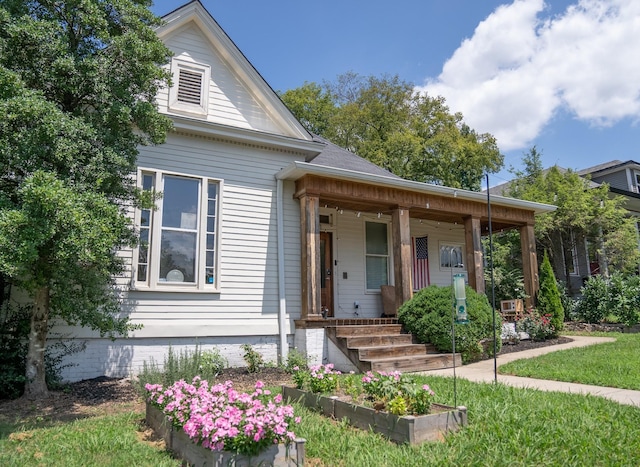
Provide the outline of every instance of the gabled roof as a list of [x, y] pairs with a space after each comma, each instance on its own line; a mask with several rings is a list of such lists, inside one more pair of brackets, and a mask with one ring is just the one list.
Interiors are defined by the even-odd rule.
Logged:
[[179, 29], [192, 23], [196, 25], [228, 68], [264, 110], [269, 117], [283, 130], [283, 135], [311, 142], [313, 137], [296, 118], [270, 86], [206, 9], [199, 0], [194, 0], [161, 17], [165, 23], [156, 30], [158, 37], [164, 41]]
[[604, 163], [578, 171], [578, 174], [583, 175], [588, 175], [586, 174], [595, 175], [606, 171], [611, 172], [616, 171], [616, 169], [621, 169], [630, 166], [634, 168], [640, 168], [640, 163], [633, 160], [622, 161], [618, 160], [615, 160]]

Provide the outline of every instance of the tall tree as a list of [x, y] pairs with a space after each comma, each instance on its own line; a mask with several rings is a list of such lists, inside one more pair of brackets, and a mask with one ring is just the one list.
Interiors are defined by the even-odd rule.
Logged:
[[169, 83], [169, 73], [161, 67], [169, 61], [171, 53], [158, 39], [153, 29], [162, 23], [148, 10], [149, 0], [123, 0], [104, 2], [99, 0], [39, 1], [0, 0], [0, 113], [4, 116], [0, 123], [0, 272], [14, 284], [28, 292], [33, 301], [26, 374], [25, 397], [36, 398], [46, 395], [44, 360], [48, 323], [53, 318], [90, 327], [109, 337], [125, 333], [132, 327], [127, 318], [121, 314], [114, 278], [124, 268], [117, 249], [135, 243], [135, 235], [127, 211], [134, 205], [150, 205], [152, 201], [137, 189], [131, 174], [135, 171], [139, 145], [162, 143], [171, 125], [169, 120], [157, 112], [155, 97], [159, 89]]
[[414, 86], [396, 76], [363, 77], [354, 73], [348, 73], [338, 76], [335, 82], [325, 82], [321, 85], [309, 83], [300, 88], [283, 92], [282, 98], [292, 111], [309, 129], [404, 178], [455, 187], [479, 190], [483, 173], [495, 173], [501, 169], [503, 161], [495, 140], [490, 134], [479, 134], [465, 124], [461, 113], [452, 114], [442, 97], [434, 97], [414, 93]]
[[558, 210], [536, 217], [535, 233], [539, 252], [548, 251], [557, 277], [565, 278], [569, 277], [573, 251], [580, 240], [585, 240], [596, 248], [601, 256], [605, 256], [610, 264], [615, 264], [617, 268], [623, 270], [637, 267], [639, 259], [635, 227], [624, 208], [624, 198], [620, 196], [611, 196], [607, 184], [592, 186], [589, 180], [579, 176], [575, 171], [562, 169], [556, 166], [544, 171], [541, 165], [541, 154], [535, 147], [523, 156], [524, 171], [514, 171], [516, 177], [509, 187], [508, 195], [518, 198], [556, 205]]

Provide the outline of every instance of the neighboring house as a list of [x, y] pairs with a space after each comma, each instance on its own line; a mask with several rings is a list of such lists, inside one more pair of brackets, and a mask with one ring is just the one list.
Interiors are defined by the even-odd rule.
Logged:
[[[358, 322], [384, 324], [381, 286], [393, 284], [391, 313], [412, 296], [413, 291], [429, 284], [450, 285], [454, 273], [465, 272], [470, 286], [484, 293], [482, 238], [488, 231], [486, 194], [404, 180], [347, 151], [307, 132], [200, 3], [193, 1], [166, 15], [158, 35], [175, 54], [170, 64], [175, 84], [158, 96], [159, 110], [172, 118], [175, 128], [162, 146], [141, 148], [137, 178], [141, 188], [163, 192], [156, 209], [135, 212], [135, 220], [140, 232], [140, 247], [124, 252], [130, 272], [118, 282], [123, 294], [123, 312], [142, 328], [131, 333], [131, 338], [109, 341], [84, 328], [60, 326], [55, 331], [87, 340], [87, 351], [72, 357], [80, 365], [65, 369], [67, 380], [135, 374], [151, 358], [161, 364], [170, 344], [176, 352], [196, 345], [218, 348], [233, 366], [244, 366], [240, 345], [248, 342], [269, 361], [285, 356], [293, 345], [316, 362], [340, 360], [340, 353], [327, 338], [327, 327]], [[526, 289], [531, 294], [538, 289], [533, 215], [554, 209], [548, 205], [495, 196], [491, 200], [493, 229], [516, 228], [521, 231]]]
[[[627, 211], [629, 216], [635, 219], [636, 227], [638, 234], [638, 244], [640, 249], [640, 163], [632, 160], [622, 161], [618, 160], [615, 160], [580, 170], [577, 173], [582, 176], [590, 176], [592, 182], [599, 185], [605, 183], [609, 184], [609, 190], [610, 196], [621, 196], [625, 198], [625, 202], [624, 207]], [[599, 272], [608, 266], [605, 264], [600, 264], [592, 259], [591, 263], [592, 267], [591, 273]], [[594, 270], [596, 266], [599, 270]]]
[[[629, 216], [635, 218], [640, 248], [640, 163], [630, 160], [626, 161], [615, 160], [576, 171], [581, 177], [589, 177], [589, 188], [596, 188], [605, 183], [609, 184], [609, 196], [622, 196], [626, 199], [624, 206]], [[569, 289], [573, 295], [578, 294], [585, 280], [593, 274], [608, 273], [608, 266], [605, 258], [597, 254], [598, 246], [591, 248], [586, 239], [572, 236], [571, 245], [566, 248], [561, 243], [554, 245], [554, 250], [551, 259], [557, 279], [569, 285]], [[496, 195], [504, 195], [508, 193], [511, 181], [490, 188], [490, 193]], [[561, 172], [565, 172], [567, 169], [556, 166]], [[565, 271], [569, 271], [568, 277]]]

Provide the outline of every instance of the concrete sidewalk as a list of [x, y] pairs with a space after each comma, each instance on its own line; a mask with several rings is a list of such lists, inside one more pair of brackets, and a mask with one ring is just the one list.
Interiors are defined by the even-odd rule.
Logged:
[[[589, 394], [606, 398], [622, 404], [640, 407], [640, 391], [588, 385], [555, 381], [505, 375], [498, 374], [497, 378], [498, 382], [511, 386], [536, 389], [546, 391], [555, 391], [582, 394]], [[550, 346], [518, 352], [514, 352], [497, 356], [497, 367], [508, 362], [525, 358], [530, 358], [556, 351], [614, 341], [614, 338], [603, 337], [567, 336], [574, 340], [569, 343]], [[476, 382], [494, 382], [494, 360], [490, 359], [455, 368], [456, 377]], [[453, 368], [434, 370], [424, 373], [430, 375], [453, 376]]]

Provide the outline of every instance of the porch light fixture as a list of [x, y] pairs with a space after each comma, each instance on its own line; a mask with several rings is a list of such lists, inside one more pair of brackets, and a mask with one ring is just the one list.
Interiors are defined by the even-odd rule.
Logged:
[[381, 218], [381, 213], [379, 212], [378, 211], [377, 216], [378, 219]]
[[360, 218], [359, 217], [361, 216], [361, 212], [359, 210], [356, 215], [356, 217]]

